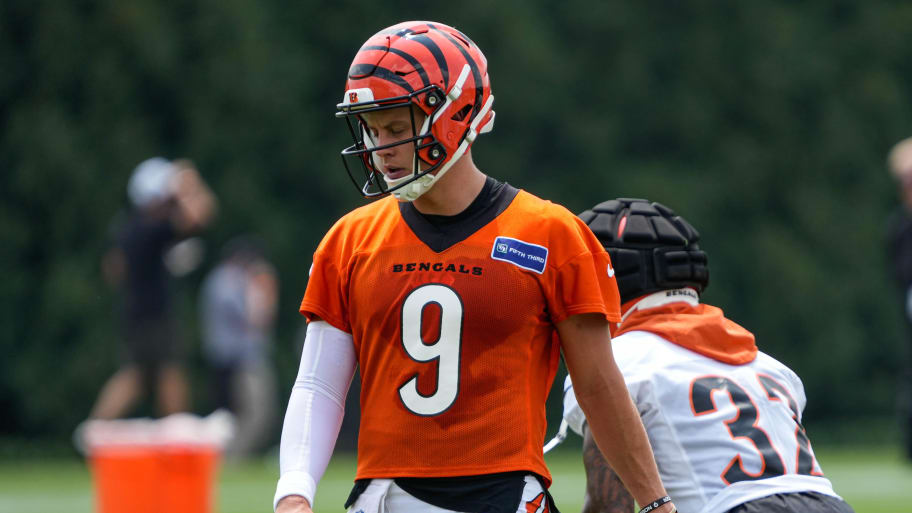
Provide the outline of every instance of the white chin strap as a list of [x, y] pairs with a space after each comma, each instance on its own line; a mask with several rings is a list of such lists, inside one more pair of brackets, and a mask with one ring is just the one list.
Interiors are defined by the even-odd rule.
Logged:
[[[434, 173], [428, 173], [390, 193], [398, 200], [411, 202], [427, 192], [450, 168], [454, 163], [460, 159], [479, 133], [487, 133], [493, 129], [493, 114], [490, 121], [478, 132], [477, 127], [487, 115], [493, 104], [494, 98], [491, 94], [488, 99], [473, 120], [465, 137], [454, 153], [441, 168]], [[423, 136], [430, 133], [430, 128], [446, 111], [449, 107], [462, 94], [462, 87], [467, 79], [471, 68], [465, 64], [459, 76], [447, 95], [445, 104], [433, 115], [425, 119], [420, 132]], [[416, 155], [413, 165], [413, 173], [397, 179], [390, 179], [385, 175], [384, 179], [389, 189], [393, 188], [413, 178], [414, 175], [420, 173], [420, 162]]]

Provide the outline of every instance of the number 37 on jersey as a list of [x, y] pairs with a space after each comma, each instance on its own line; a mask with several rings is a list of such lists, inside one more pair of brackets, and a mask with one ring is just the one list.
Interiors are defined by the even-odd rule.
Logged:
[[697, 417], [711, 417], [724, 425], [735, 447], [740, 449], [730, 460], [720, 476], [726, 484], [744, 481], [764, 479], [782, 475], [787, 473], [822, 476], [813, 454], [809, 440], [799, 420], [800, 411], [796, 402], [785, 385], [773, 377], [759, 373], [754, 376], [759, 387], [743, 386], [729, 377], [714, 375], [704, 375], [693, 380], [690, 387], [690, 400], [692, 414]]

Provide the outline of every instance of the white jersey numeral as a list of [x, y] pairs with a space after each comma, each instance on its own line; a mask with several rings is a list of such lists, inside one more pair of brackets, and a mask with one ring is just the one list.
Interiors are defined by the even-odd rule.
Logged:
[[[409, 357], [418, 362], [428, 362], [437, 361], [437, 378], [436, 389], [433, 394], [425, 396], [418, 389], [418, 374], [413, 376], [399, 388], [399, 396], [406, 408], [417, 415], [426, 416], [437, 415], [445, 411], [455, 402], [459, 389], [460, 354], [463, 316], [463, 305], [460, 297], [452, 288], [438, 284], [428, 284], [417, 288], [408, 294], [403, 304], [401, 329], [403, 346]], [[434, 343], [426, 344], [422, 339], [422, 315], [426, 307], [431, 304], [439, 305], [440, 312], [440, 331], [438, 339]]]

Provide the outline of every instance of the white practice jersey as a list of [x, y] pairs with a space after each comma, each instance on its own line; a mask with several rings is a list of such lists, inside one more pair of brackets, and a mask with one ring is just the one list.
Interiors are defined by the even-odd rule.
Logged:
[[[760, 351], [750, 364], [728, 365], [679, 346], [649, 332], [632, 330], [612, 340], [614, 354], [647, 431], [664, 485], [681, 513], [721, 513], [745, 502], [778, 493], [810, 491], [838, 497], [817, 462], [800, 422], [806, 399], [801, 379], [786, 366]], [[573, 430], [580, 434], [585, 419], [578, 405], [568, 376], [565, 386], [564, 415]]]

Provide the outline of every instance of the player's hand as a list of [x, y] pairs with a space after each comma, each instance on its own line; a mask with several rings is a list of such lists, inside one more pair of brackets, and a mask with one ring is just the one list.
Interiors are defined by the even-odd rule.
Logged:
[[290, 495], [281, 499], [277, 505], [275, 513], [312, 513], [311, 507], [307, 500], [303, 496], [297, 495]]
[[202, 187], [202, 180], [196, 168], [190, 161], [184, 160], [175, 161], [175, 166], [177, 170], [171, 182], [172, 193], [176, 195], [186, 194], [193, 194]]

